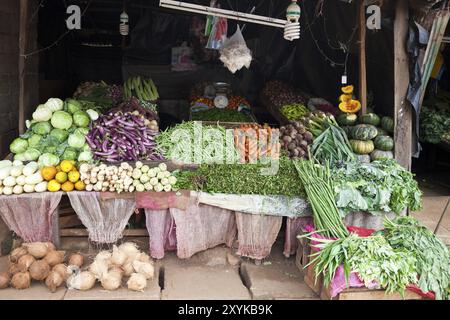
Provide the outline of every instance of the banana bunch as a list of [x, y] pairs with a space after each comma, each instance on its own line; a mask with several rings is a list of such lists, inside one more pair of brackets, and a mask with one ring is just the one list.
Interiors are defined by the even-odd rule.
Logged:
[[137, 98], [142, 101], [156, 101], [159, 97], [157, 89], [152, 79], [143, 79], [139, 76], [135, 77], [131, 77], [125, 82], [124, 87], [124, 94], [125, 100], [133, 96]]

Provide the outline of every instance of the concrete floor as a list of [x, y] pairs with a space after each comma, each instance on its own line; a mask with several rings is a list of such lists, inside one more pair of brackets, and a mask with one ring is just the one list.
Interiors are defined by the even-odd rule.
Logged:
[[[197, 254], [189, 259], [181, 260], [171, 253], [161, 260], [156, 262], [156, 279], [148, 283], [148, 288], [143, 293], [127, 291], [125, 283], [122, 289], [112, 292], [104, 291], [98, 284], [94, 289], [84, 292], [62, 288], [55, 293], [51, 293], [42, 283], [33, 282], [30, 289], [18, 290], [11, 288], [0, 290], [0, 300], [10, 299], [55, 300], [157, 300], [202, 299], [213, 300], [222, 299], [226, 300], [275, 299], [291, 299], [300, 300], [319, 299], [304, 283], [303, 275], [295, 265], [295, 256], [287, 259], [282, 255], [282, 242], [275, 244], [271, 256], [257, 267], [251, 260], [241, 259], [231, 254], [230, 249], [220, 246]], [[0, 257], [0, 270], [6, 270], [8, 261], [6, 257]], [[83, 240], [66, 244], [66, 246], [79, 245]], [[90, 253], [94, 254], [94, 248], [89, 248]]]

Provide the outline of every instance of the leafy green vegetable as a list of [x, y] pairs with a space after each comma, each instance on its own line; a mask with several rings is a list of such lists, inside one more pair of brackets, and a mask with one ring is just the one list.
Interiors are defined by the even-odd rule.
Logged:
[[42, 136], [37, 134], [33, 134], [28, 140], [28, 146], [31, 147], [37, 147], [39, 144], [42, 138]]
[[55, 128], [50, 132], [50, 136], [54, 137], [55, 138], [61, 143], [67, 140], [69, 133], [65, 130]]
[[420, 136], [421, 140], [434, 144], [437, 144], [441, 142], [445, 133], [450, 131], [450, 108], [448, 103], [435, 103], [433, 107], [422, 106], [420, 118]]
[[36, 123], [31, 126], [31, 131], [32, 129], [33, 133], [38, 134], [43, 136], [48, 134], [51, 130], [52, 128], [49, 122], [40, 122]]
[[429, 230], [425, 227], [420, 225], [418, 221], [411, 217], [406, 216], [404, 217], [398, 217], [392, 221], [385, 218], [384, 225], [385, 229], [381, 232], [395, 251], [406, 251], [412, 256], [416, 258], [415, 267], [419, 276], [418, 285], [423, 292], [433, 291], [436, 295], [436, 299], [450, 299], [450, 291], [448, 291], [450, 284], [450, 253], [446, 246]]
[[79, 127], [86, 127], [89, 125], [90, 119], [89, 115], [86, 112], [82, 111], [76, 111], [73, 115], [73, 120], [75, 125]]
[[16, 138], [10, 145], [10, 151], [15, 154], [24, 153], [28, 147], [28, 141], [22, 138]]
[[202, 111], [192, 112], [192, 117], [191, 115], [192, 120], [197, 121], [211, 121], [234, 122], [254, 122], [247, 115], [241, 112], [231, 109], [212, 108], [207, 110]]
[[394, 212], [398, 214], [407, 208], [417, 212], [421, 207], [421, 198], [422, 194], [417, 183], [414, 179], [414, 175], [399, 165], [395, 160], [389, 159], [383, 159], [369, 164], [359, 163], [361, 162], [347, 163], [332, 169], [332, 175], [334, 182], [334, 188], [337, 203], [342, 215], [344, 215], [352, 211], [368, 211], [375, 215], [381, 212]]
[[51, 123], [53, 127], [60, 129], [66, 130], [70, 128], [73, 122], [72, 116], [68, 113], [64, 111], [58, 111], [53, 114], [53, 115], [51, 119]]
[[288, 157], [281, 157], [279, 163], [279, 169], [277, 175], [261, 175], [261, 169], [269, 167], [268, 165], [256, 164], [226, 164], [202, 165], [195, 171], [182, 171], [177, 174], [177, 181], [176, 188], [183, 189], [201, 191], [212, 193], [240, 194], [277, 195], [296, 196], [300, 196], [304, 197], [304, 190], [293, 163]]
[[414, 267], [416, 260], [409, 253], [400, 251], [394, 251], [385, 238], [380, 235], [375, 235], [367, 237], [360, 237], [352, 233], [347, 237], [337, 240], [321, 239], [323, 238], [310, 237], [311, 240], [320, 243], [314, 246], [321, 251], [312, 254], [311, 264], [316, 264], [315, 269], [316, 275], [324, 274], [324, 284], [328, 285], [333, 279], [337, 269], [341, 265], [343, 265], [347, 281], [351, 272], [356, 272], [361, 280], [368, 286], [376, 282], [389, 293], [396, 292], [403, 294], [408, 285], [417, 283], [417, 274]]

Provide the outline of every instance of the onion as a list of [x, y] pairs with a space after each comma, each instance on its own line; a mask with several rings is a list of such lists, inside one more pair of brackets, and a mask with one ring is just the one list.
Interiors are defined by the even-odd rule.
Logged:
[[17, 264], [18, 270], [21, 272], [27, 272], [30, 267], [36, 260], [35, 259], [32, 255], [28, 254], [26, 254], [20, 258]]
[[68, 280], [67, 279], [71, 274], [71, 273], [67, 266], [63, 264], [58, 264], [53, 267], [52, 272], [57, 272], [61, 275], [64, 280]]
[[45, 285], [49, 288], [51, 292], [56, 292], [56, 289], [60, 286], [61, 286], [64, 281], [64, 279], [62, 275], [56, 271], [51, 271], [45, 280]]
[[26, 289], [30, 287], [31, 283], [31, 277], [29, 272], [19, 272], [14, 275], [11, 280], [11, 285], [16, 289]]
[[69, 289], [75, 289], [84, 291], [89, 290], [95, 285], [96, 280], [95, 276], [92, 272], [88, 271], [84, 271], [75, 275], [70, 276], [68, 280], [67, 281], [67, 285]]
[[139, 273], [145, 276], [146, 279], [152, 279], [154, 275], [154, 268], [152, 264], [147, 262], [141, 262], [137, 260], [133, 262], [133, 267], [137, 273]]
[[24, 243], [23, 246], [27, 249], [29, 254], [38, 259], [42, 258], [47, 254], [49, 250], [47, 244], [42, 242], [35, 242], [33, 243]]
[[47, 253], [43, 260], [45, 260], [49, 265], [51, 267], [55, 266], [64, 262], [65, 251], [51, 251]]
[[8, 273], [12, 275], [16, 275], [15, 274], [20, 272], [20, 270], [18, 264], [11, 263], [9, 266]]
[[29, 272], [32, 279], [40, 281], [44, 280], [48, 275], [50, 272], [50, 267], [48, 263], [43, 260], [39, 260], [32, 263], [29, 269]]
[[102, 278], [101, 283], [102, 287], [106, 290], [112, 291], [118, 289], [121, 285], [122, 280], [122, 276], [120, 272], [114, 271], [110, 272], [109, 272]]
[[137, 273], [133, 273], [130, 277], [127, 283], [128, 289], [131, 290], [135, 291], [139, 291], [143, 292], [144, 290], [147, 286], [147, 281], [144, 275]]
[[79, 267], [82, 267], [84, 263], [84, 256], [80, 254], [76, 253], [78, 254], [72, 254], [69, 259], [69, 265], [75, 265]]
[[11, 279], [11, 278], [8, 272], [1, 272], [0, 275], [0, 289], [4, 289], [8, 287], [10, 283]]
[[12, 263], [17, 263], [20, 258], [28, 253], [26, 249], [22, 247], [17, 247], [19, 248], [14, 249], [11, 253], [9, 257], [9, 258]]
[[127, 259], [127, 255], [123, 251], [119, 250], [117, 246], [115, 244], [113, 247], [113, 251], [111, 259], [111, 263], [118, 266], [122, 266], [126, 261]]

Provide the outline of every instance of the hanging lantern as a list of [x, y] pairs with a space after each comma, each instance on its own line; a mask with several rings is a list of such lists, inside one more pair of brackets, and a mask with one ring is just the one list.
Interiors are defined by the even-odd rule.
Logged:
[[286, 14], [287, 21], [284, 30], [284, 38], [287, 40], [292, 41], [300, 38], [300, 25], [299, 21], [301, 14], [301, 9], [299, 5], [297, 4], [297, 0], [293, 0], [291, 4], [288, 6]]
[[128, 14], [124, 11], [120, 16], [120, 34], [123, 36], [127, 36], [129, 33], [129, 18]]

